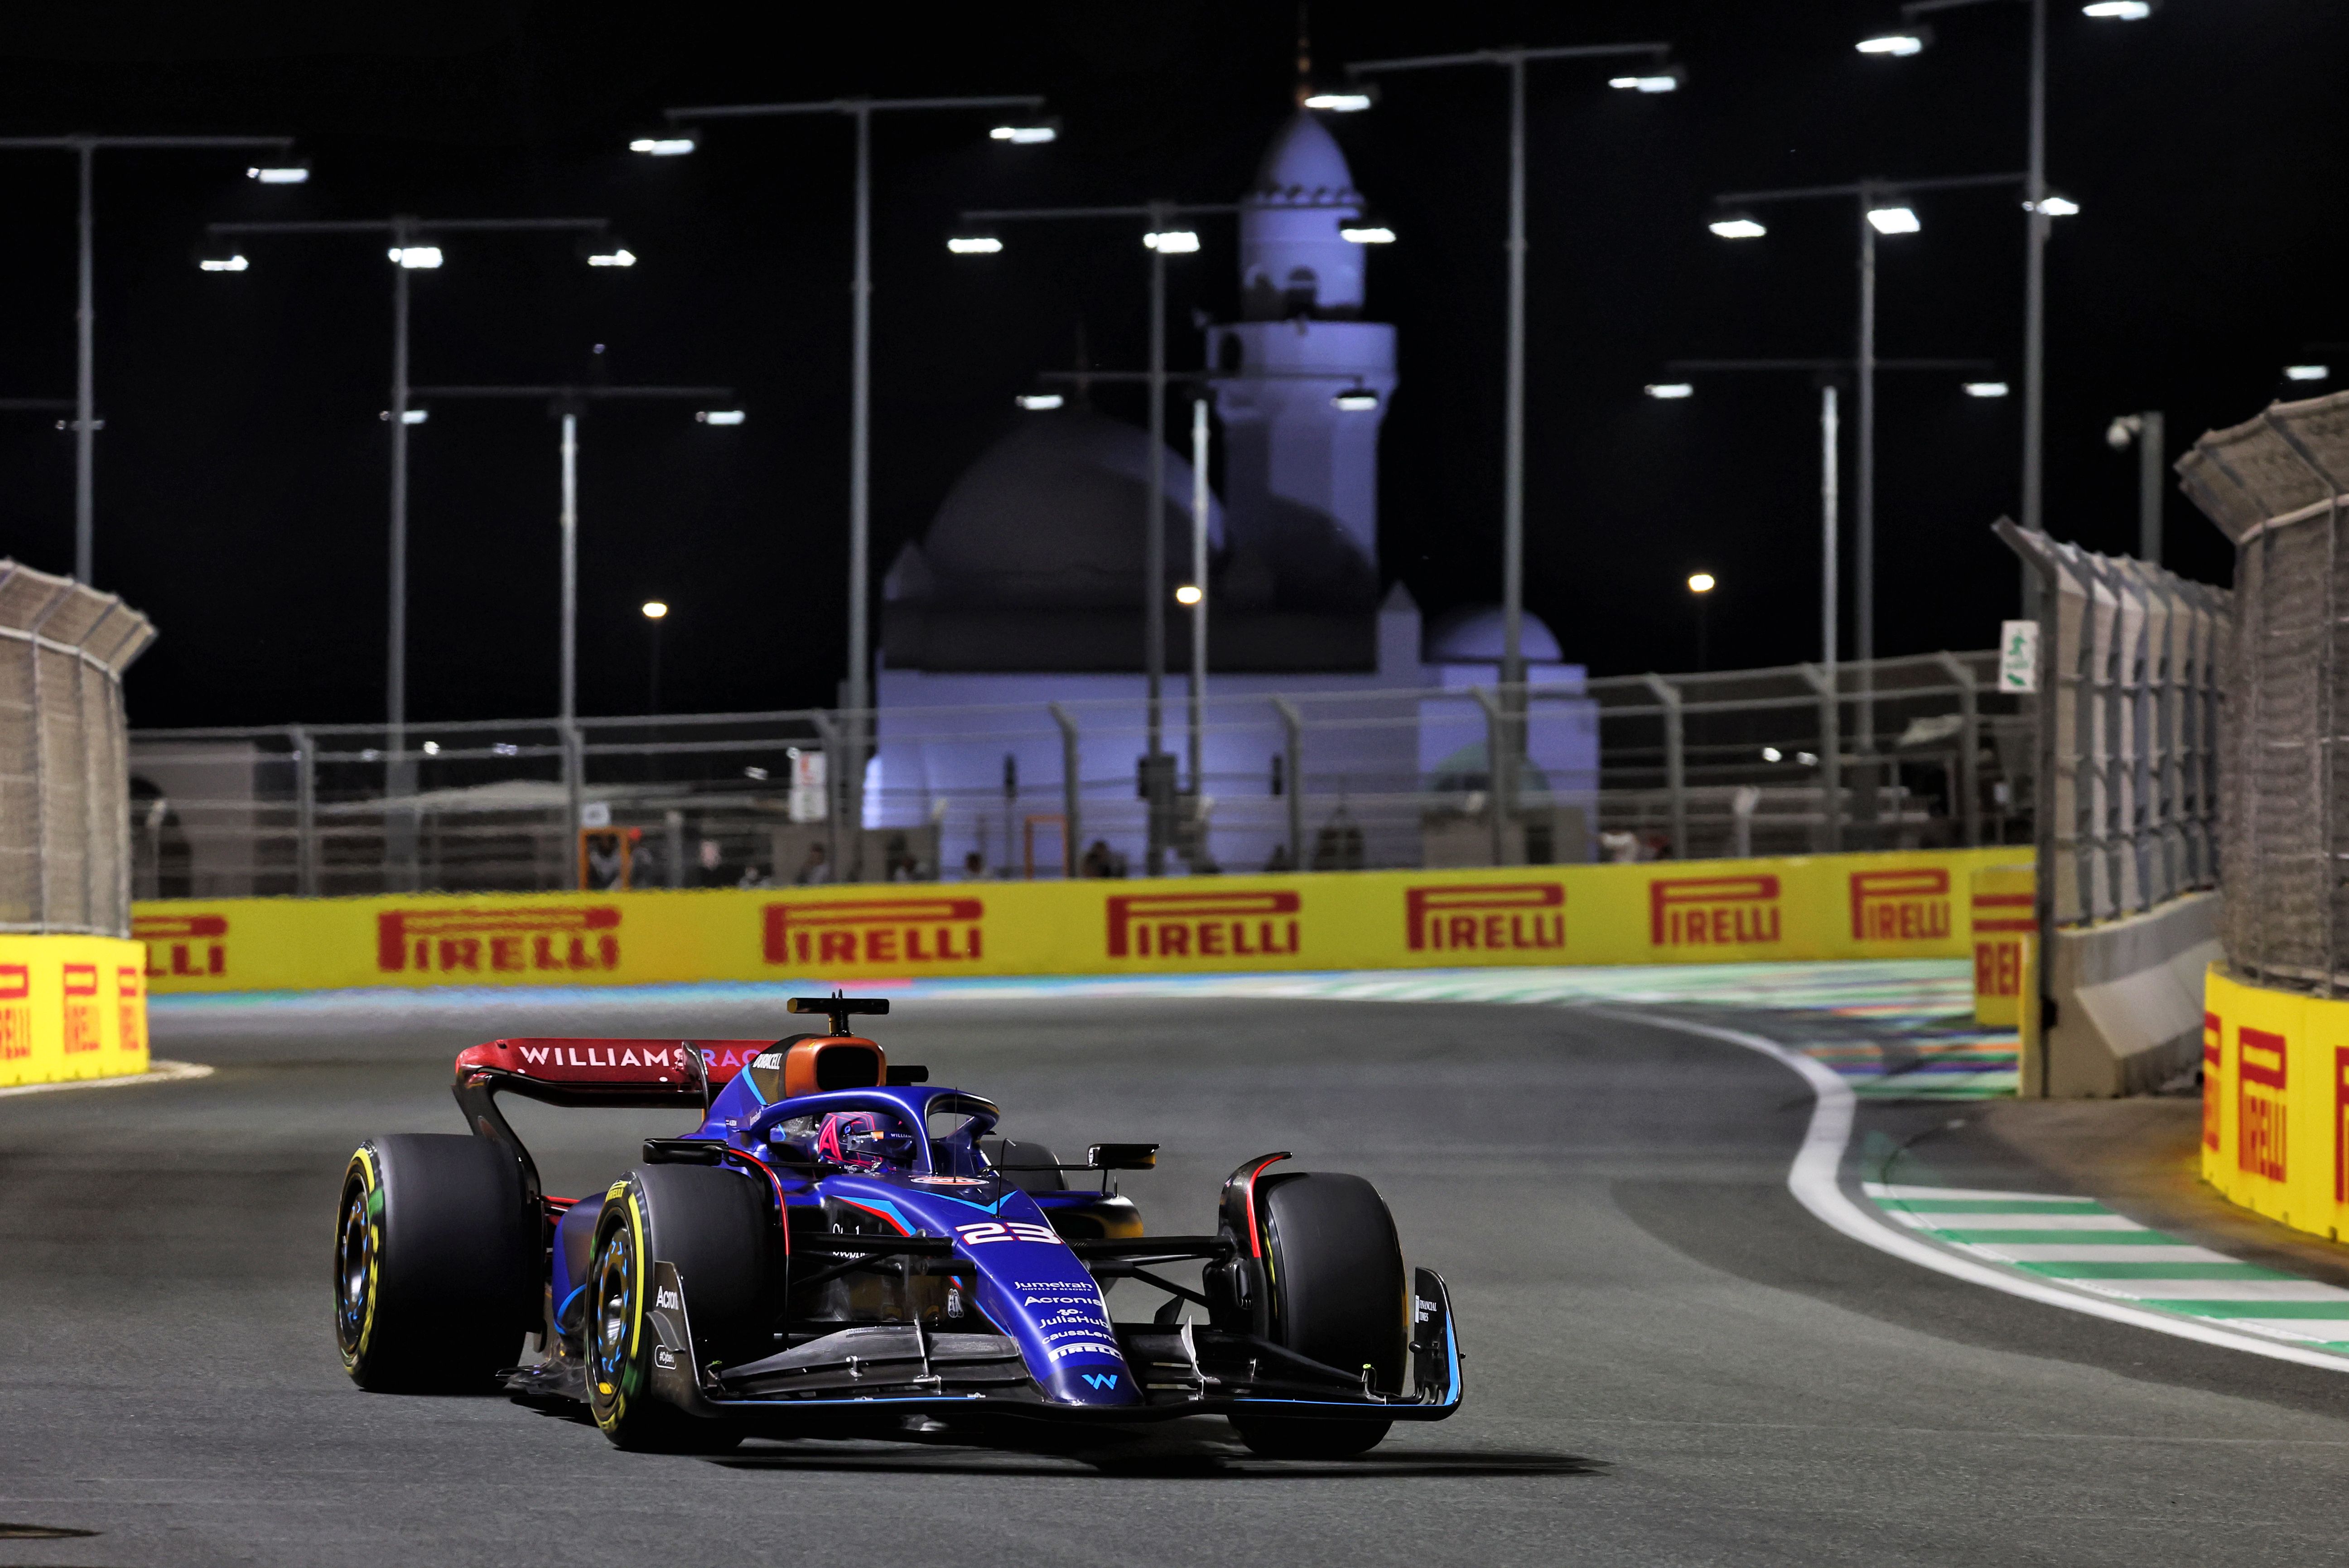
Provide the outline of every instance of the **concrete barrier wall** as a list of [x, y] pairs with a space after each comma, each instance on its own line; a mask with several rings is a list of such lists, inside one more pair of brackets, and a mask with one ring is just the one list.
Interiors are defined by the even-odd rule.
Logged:
[[1174, 879], [876, 885], [778, 889], [167, 901], [138, 906], [133, 934], [147, 942], [149, 982], [158, 993], [377, 987], [616, 985], [688, 981], [1674, 962], [1971, 956], [1969, 880], [1975, 867], [2013, 860], [2013, 848], [1744, 860]]
[[2193, 1067], [2199, 1041], [2204, 973], [2223, 957], [2218, 940], [2219, 894], [2205, 892], [2176, 898], [2149, 912], [2085, 929], [2058, 930], [2053, 942], [2045, 993], [2054, 1002], [2041, 1041], [2028, 1043], [2022, 1072], [2023, 1093], [2051, 1097], [2108, 1097], [2149, 1090]]
[[149, 1064], [146, 1015], [145, 954], [138, 941], [81, 936], [0, 936], [0, 1088], [78, 1079], [109, 1077], [147, 1072]]
[[2349, 1001], [2334, 1001], [2251, 985], [2218, 965], [2208, 975], [2202, 1043], [2204, 1075], [2202, 1174], [2227, 1199], [2292, 1227], [2339, 1241], [2349, 1225]]

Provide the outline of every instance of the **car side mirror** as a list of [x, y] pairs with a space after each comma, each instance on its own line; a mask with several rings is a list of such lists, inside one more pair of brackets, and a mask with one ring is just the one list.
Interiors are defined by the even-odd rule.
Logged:
[[1154, 1168], [1156, 1152], [1159, 1146], [1154, 1143], [1104, 1143], [1091, 1146], [1088, 1154], [1088, 1168], [1099, 1170], [1146, 1170]]

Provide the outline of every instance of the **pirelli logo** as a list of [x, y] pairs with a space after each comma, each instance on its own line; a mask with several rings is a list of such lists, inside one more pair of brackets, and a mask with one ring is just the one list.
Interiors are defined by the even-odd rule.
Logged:
[[97, 964], [67, 962], [62, 966], [63, 1052], [68, 1056], [98, 1051], [103, 1043], [98, 1002], [100, 977]]
[[1856, 872], [1849, 875], [1849, 893], [1853, 940], [1873, 941], [1914, 941], [1945, 940], [1952, 931], [1949, 872], [1946, 868], [1929, 867]]
[[1658, 878], [1650, 884], [1651, 942], [1656, 947], [1746, 946], [1774, 944], [1782, 939], [1781, 882], [1775, 874], [1754, 874], [1705, 877]]
[[0, 964], [0, 1064], [20, 1060], [31, 1055], [33, 1037], [30, 966], [26, 964]]
[[148, 944], [147, 974], [153, 976], [222, 976], [228, 972], [227, 936], [230, 923], [225, 916], [209, 913], [133, 916], [131, 936]]
[[814, 968], [835, 964], [884, 965], [971, 962], [982, 958], [984, 902], [976, 897], [814, 899], [767, 905], [763, 913], [763, 955], [769, 964]]
[[607, 904], [503, 909], [466, 908], [390, 910], [377, 915], [378, 970], [388, 973], [444, 974], [608, 971], [619, 967], [621, 909]]
[[1406, 944], [1410, 951], [1492, 951], [1562, 950], [1565, 945], [1565, 887], [1557, 881], [1410, 888], [1405, 892]]
[[2287, 1045], [2283, 1034], [2243, 1026], [2238, 1030], [2238, 1161], [2241, 1170], [2278, 1182], [2286, 1180], [2287, 1158], [2285, 1102], [2287, 1077]]
[[144, 977], [139, 967], [117, 966], [117, 1000], [119, 1018], [119, 1049], [124, 1053], [135, 1054], [148, 1048], [144, 999]]
[[[2206, 1011], [2203, 1016], [2201, 1049], [2203, 1074], [2202, 1137], [2205, 1147], [2215, 1153], [2221, 1147], [2221, 1112], [2223, 1090], [2223, 1023], [2219, 1014]], [[2336, 1146], [2336, 1186], [2339, 1182], [2339, 1149]]]
[[1106, 956], [1210, 959], [1292, 955], [1300, 952], [1300, 895], [1291, 891], [1226, 892], [1118, 895], [1106, 899]]

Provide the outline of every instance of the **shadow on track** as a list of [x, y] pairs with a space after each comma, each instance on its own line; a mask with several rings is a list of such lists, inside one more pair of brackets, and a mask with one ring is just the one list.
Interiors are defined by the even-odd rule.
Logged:
[[756, 1446], [710, 1462], [726, 1469], [755, 1470], [978, 1475], [1104, 1479], [1249, 1480], [1373, 1479], [1601, 1474], [1608, 1469], [1604, 1461], [1549, 1451], [1473, 1450], [1367, 1456], [1337, 1461], [1262, 1459], [1239, 1452], [1193, 1451], [1125, 1454], [1092, 1451], [1056, 1455], [966, 1448], [945, 1449], [894, 1446], [847, 1452], [827, 1451], [831, 1445], [796, 1444]]

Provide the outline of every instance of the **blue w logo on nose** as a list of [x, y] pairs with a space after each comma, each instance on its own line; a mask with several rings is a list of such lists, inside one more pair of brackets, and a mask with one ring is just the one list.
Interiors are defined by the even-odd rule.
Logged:
[[1099, 1375], [1093, 1374], [1084, 1374], [1082, 1378], [1096, 1390], [1107, 1388], [1113, 1389], [1118, 1384], [1118, 1374]]

